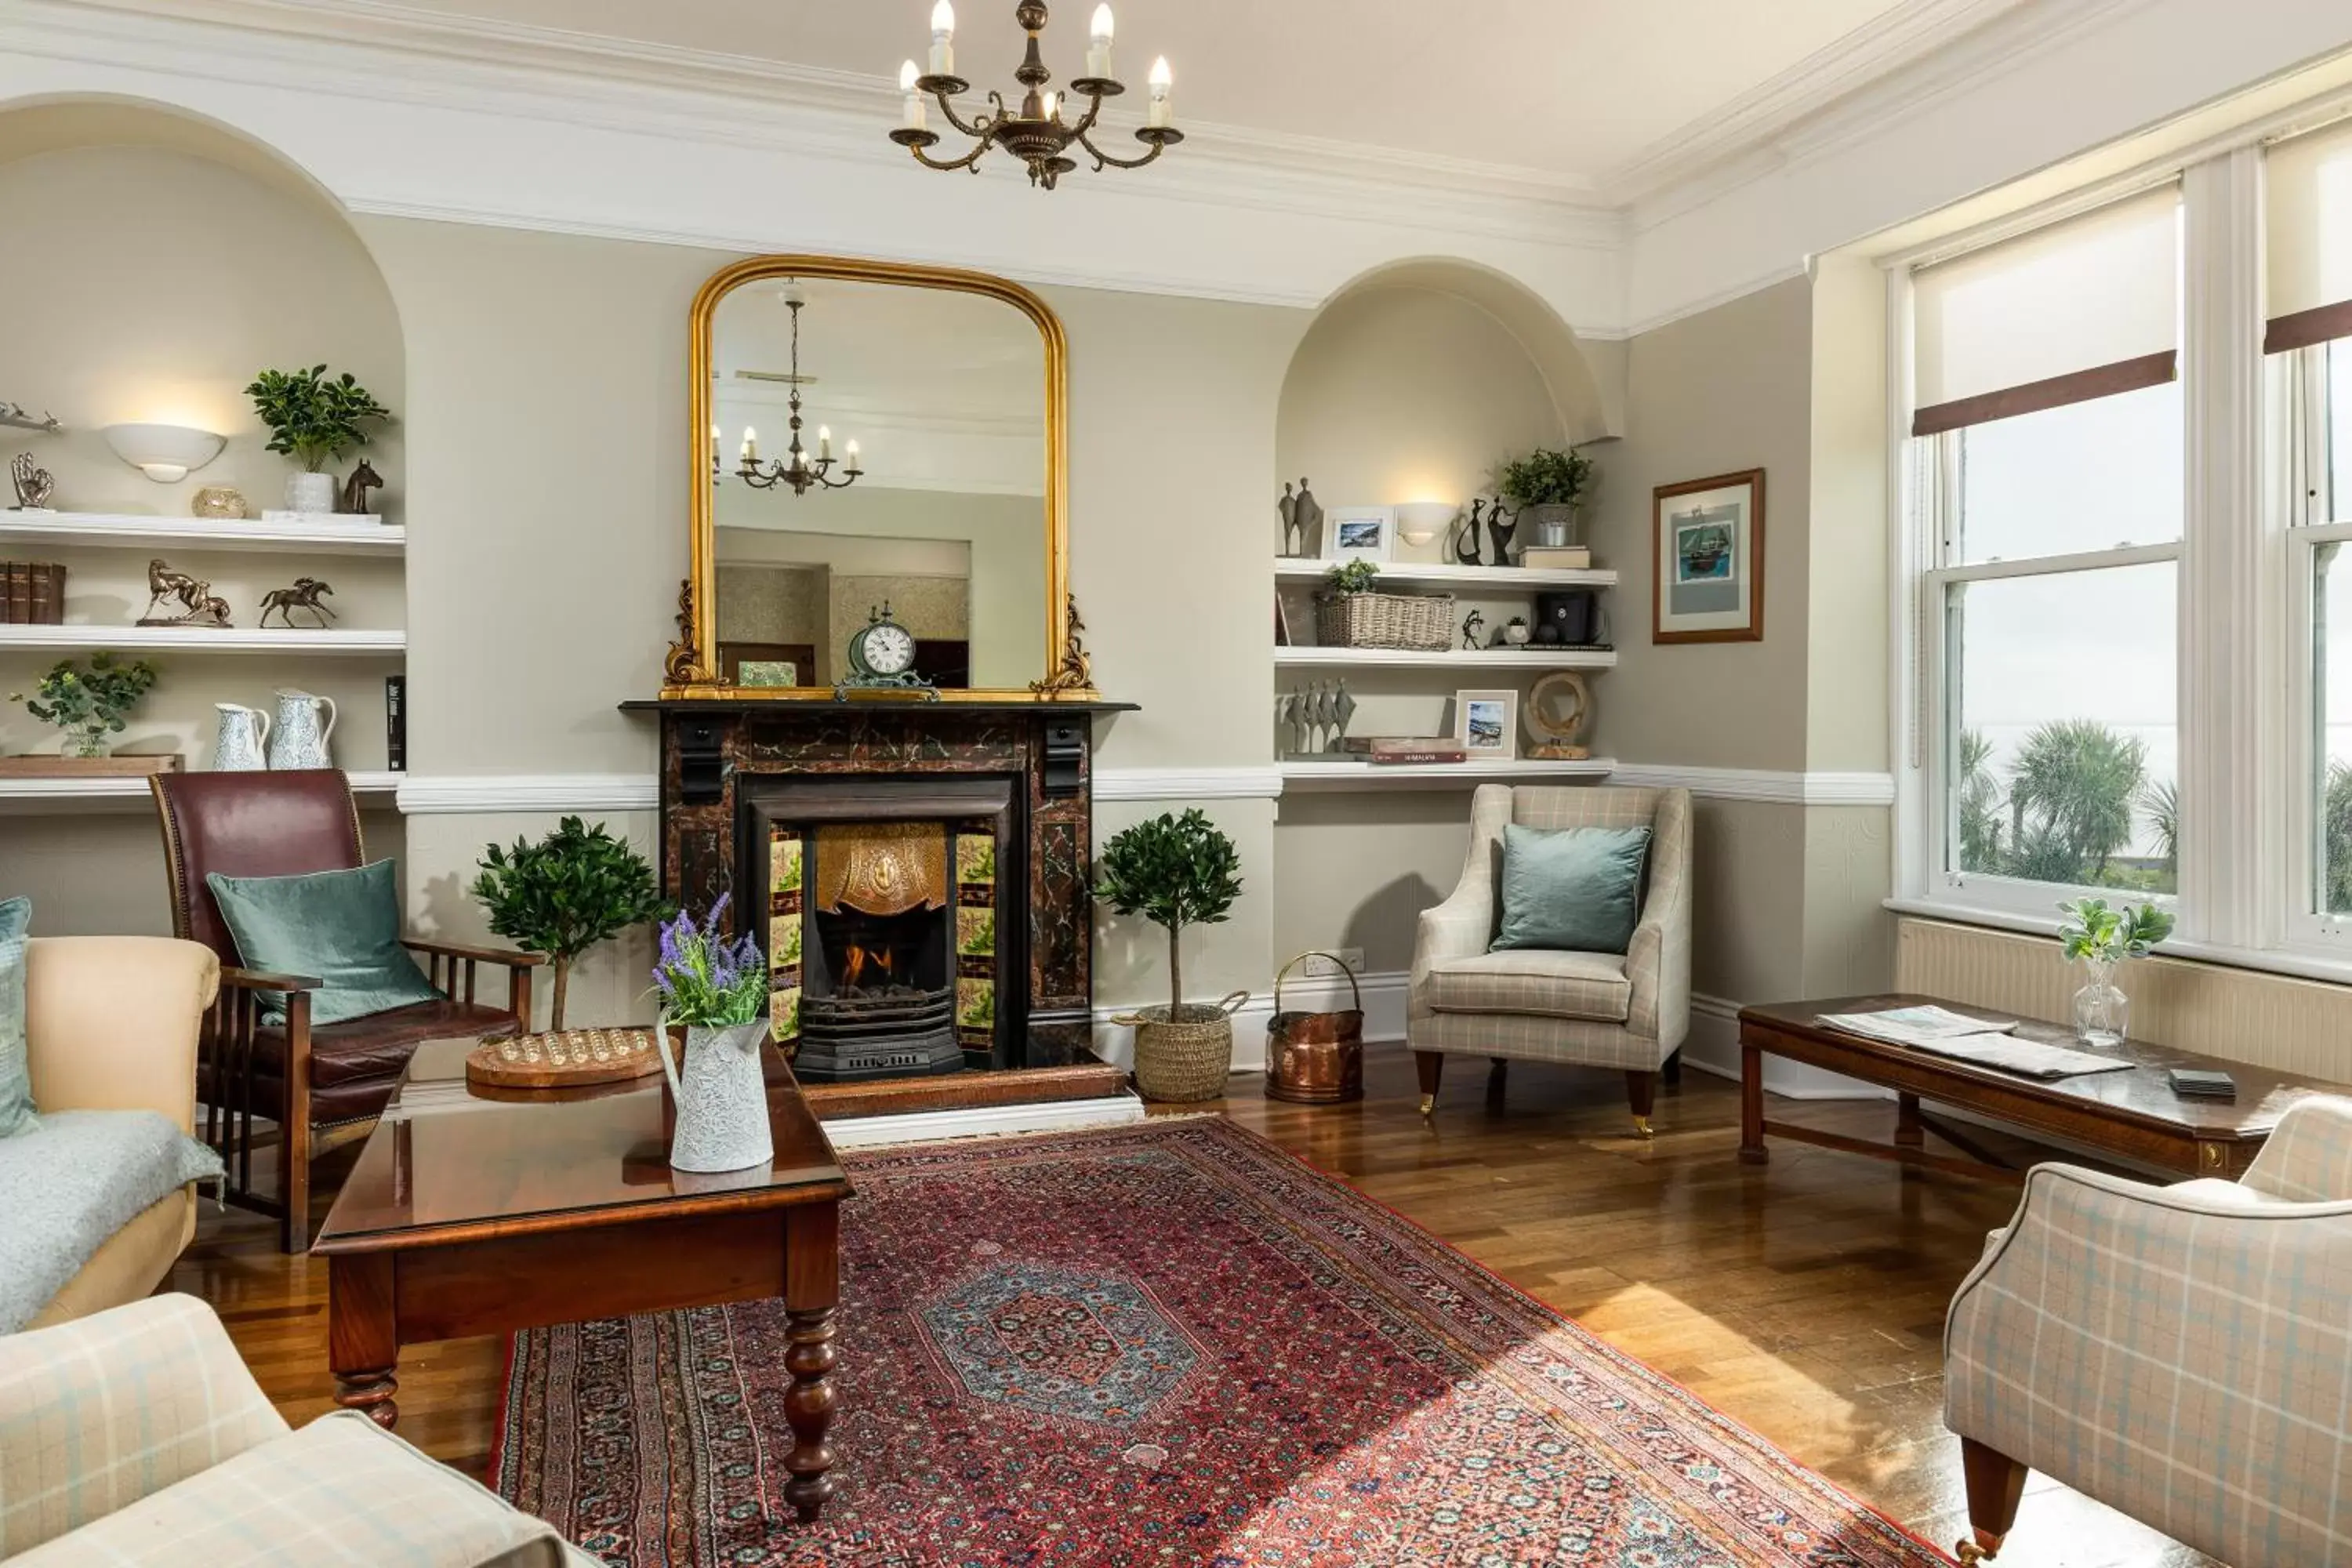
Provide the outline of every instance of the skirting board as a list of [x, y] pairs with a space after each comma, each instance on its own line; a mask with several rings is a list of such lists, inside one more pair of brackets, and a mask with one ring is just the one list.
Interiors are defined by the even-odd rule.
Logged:
[[[1363, 1036], [1367, 1041], [1402, 1041], [1405, 1035], [1405, 1004], [1409, 977], [1403, 971], [1360, 976], [1365, 1016]], [[1254, 994], [1234, 1016], [1234, 1071], [1264, 1071], [1267, 1026], [1275, 1010], [1270, 995]], [[1146, 1003], [1138, 1002], [1118, 1006], [1097, 1006], [1094, 1013], [1094, 1050], [1103, 1060], [1131, 1068], [1133, 1027], [1115, 1022], [1116, 1018]], [[1321, 979], [1285, 982], [1282, 1001], [1290, 1011], [1324, 1011], [1351, 1006], [1350, 991], [1343, 980]]]
[[[1682, 1053], [1685, 1066], [1738, 1082], [1741, 1075], [1738, 1017], [1742, 1004], [1709, 995], [1695, 994], [1692, 999], [1690, 1026]], [[1889, 1090], [1803, 1064], [1767, 1056], [1762, 1081], [1769, 1093], [1794, 1100], [1891, 1100]]]
[[1143, 1101], [1130, 1093], [1102, 1099], [876, 1116], [825, 1122], [824, 1132], [835, 1149], [867, 1148], [903, 1143], [1052, 1131], [1128, 1124], [1144, 1120]]

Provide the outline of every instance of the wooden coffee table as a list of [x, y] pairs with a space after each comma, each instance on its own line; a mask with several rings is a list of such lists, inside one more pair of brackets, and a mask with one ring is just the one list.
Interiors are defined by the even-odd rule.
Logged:
[[786, 1416], [793, 1435], [784, 1496], [805, 1522], [830, 1496], [838, 1269], [838, 1206], [852, 1188], [784, 1061], [770, 1049], [766, 1075], [775, 1155], [768, 1166], [713, 1176], [672, 1171], [667, 1158], [670, 1100], [662, 1078], [555, 1096], [468, 1089], [462, 1067], [472, 1037], [421, 1045], [385, 1117], [373, 1131], [312, 1248], [330, 1263], [330, 1359], [339, 1402], [392, 1427], [401, 1345], [781, 1295], [788, 1315]]
[[[1966, 1131], [1921, 1111], [1923, 1099], [1966, 1110], [1984, 1117], [2126, 1159], [2200, 1176], [2238, 1177], [2252, 1161], [2289, 1103], [2311, 1093], [2352, 1095], [2352, 1088], [2137, 1041], [2105, 1049], [2084, 1046], [2060, 1026], [2023, 1019], [2016, 1034], [2128, 1061], [2131, 1068], [2044, 1081], [1840, 1032], [1819, 1023], [1820, 1016], [1933, 1005], [1965, 1014], [2006, 1021], [2016, 1015], [1915, 994], [1886, 994], [1750, 1006], [1739, 1013], [1742, 1067], [1742, 1161], [1757, 1164], [1767, 1161], [1766, 1134], [1956, 1173], [2014, 1181], [2024, 1174], [1985, 1152]], [[1761, 1059], [1769, 1053], [1896, 1090], [1896, 1124], [1891, 1146], [1765, 1119]], [[2236, 1080], [2237, 1097], [2228, 1101], [2183, 1098], [2170, 1089], [2166, 1071], [2176, 1067], [2227, 1071]], [[1957, 1159], [1927, 1152], [1923, 1145], [1929, 1131], [1969, 1157]]]

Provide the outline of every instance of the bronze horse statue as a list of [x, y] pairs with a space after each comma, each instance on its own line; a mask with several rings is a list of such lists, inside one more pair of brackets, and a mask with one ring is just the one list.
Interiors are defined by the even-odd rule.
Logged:
[[322, 581], [304, 576], [288, 587], [270, 590], [261, 599], [261, 615], [257, 626], [267, 626], [268, 615], [274, 611], [278, 614], [284, 626], [292, 629], [291, 610], [299, 608], [310, 612], [317, 628], [324, 629], [336, 616], [335, 612], [321, 602], [323, 596], [332, 595], [331, 585]]
[[341, 513], [363, 516], [370, 515], [368, 494], [370, 490], [383, 488], [384, 481], [363, 457], [341, 489], [336, 510]]

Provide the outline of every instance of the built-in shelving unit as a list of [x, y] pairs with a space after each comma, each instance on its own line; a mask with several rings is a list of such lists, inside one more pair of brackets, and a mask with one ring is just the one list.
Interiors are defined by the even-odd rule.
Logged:
[[39, 541], [54, 545], [163, 547], [245, 552], [299, 552], [308, 554], [399, 555], [404, 551], [406, 526], [369, 518], [317, 517], [297, 522], [214, 520], [129, 514], [0, 511], [0, 541]]
[[[1487, 589], [1498, 594], [1528, 593], [1563, 587], [1609, 587], [1617, 584], [1619, 573], [1612, 569], [1536, 569], [1465, 565], [1451, 563], [1381, 563], [1377, 586], [1439, 586], [1467, 594]], [[1335, 563], [1326, 560], [1276, 557], [1275, 574], [1277, 583], [1318, 583]]]
[[1529, 646], [1517, 647], [1439, 650], [1415, 650], [1319, 647], [1276, 647], [1274, 651], [1276, 667], [1295, 666], [1377, 668], [1420, 668], [1462, 669], [1607, 669], [1618, 662], [1614, 649]]
[[404, 653], [407, 634], [402, 629], [340, 629], [100, 626], [96, 625], [0, 625], [0, 650], [165, 650], [181, 654], [263, 654], [297, 652], [323, 655], [382, 657]]
[[1615, 770], [1615, 759], [1595, 758], [1579, 761], [1525, 759], [1505, 762], [1473, 761], [1457, 763], [1382, 764], [1351, 761], [1284, 761], [1278, 764], [1286, 791], [1306, 789], [1350, 790], [1404, 785], [1420, 788], [1452, 786], [1472, 787], [1484, 783], [1534, 782], [1605, 777]]
[[[138, 809], [151, 800], [151, 787], [146, 775], [70, 778], [0, 778], [0, 815], [31, 815], [44, 812]], [[390, 807], [404, 776], [397, 771], [354, 772], [348, 774], [353, 791], [364, 805]]]

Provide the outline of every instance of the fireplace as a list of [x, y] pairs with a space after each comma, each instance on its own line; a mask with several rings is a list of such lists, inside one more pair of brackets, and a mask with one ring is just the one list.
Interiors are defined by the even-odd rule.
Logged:
[[914, 702], [856, 699], [836, 703], [685, 698], [625, 705], [659, 713], [662, 726], [662, 874], [666, 894], [698, 910], [731, 889], [731, 908], [759, 937], [770, 963], [775, 1033], [803, 1082], [819, 1085], [1026, 1068], [1100, 1068], [1091, 1050], [1090, 757], [1093, 717], [1128, 706], [1109, 703]]

